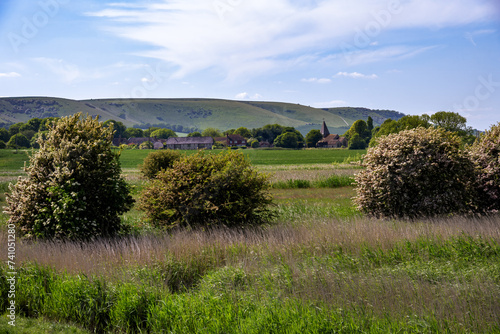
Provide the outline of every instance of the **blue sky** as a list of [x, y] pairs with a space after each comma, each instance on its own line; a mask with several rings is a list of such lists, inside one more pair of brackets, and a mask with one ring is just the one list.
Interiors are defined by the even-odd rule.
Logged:
[[469, 125], [482, 130], [500, 121], [500, 0], [172, 0], [99, 1], [53, 0], [3, 0], [0, 4], [0, 96], [50, 96], [77, 99], [104, 98], [215, 98], [288, 102], [319, 107], [349, 106], [396, 110], [408, 114], [431, 114], [441, 110], [458, 112], [468, 119]]

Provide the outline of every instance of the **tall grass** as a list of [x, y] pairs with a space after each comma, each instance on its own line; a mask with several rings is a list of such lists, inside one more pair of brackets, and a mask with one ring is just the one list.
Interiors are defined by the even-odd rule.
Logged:
[[345, 175], [338, 175], [334, 174], [326, 178], [322, 178], [313, 180], [291, 179], [276, 181], [271, 183], [271, 187], [275, 189], [283, 189], [316, 188], [334, 188], [350, 186], [355, 182], [353, 177]]
[[91, 244], [53, 243], [19, 244], [19, 257], [25, 261], [19, 273], [19, 286], [23, 287], [19, 301], [21, 316], [42, 316], [78, 323], [95, 332], [117, 331], [130, 332], [170, 330], [174, 332], [308, 332], [327, 331], [384, 333], [388, 331], [427, 332], [494, 332], [500, 330], [497, 320], [500, 316], [500, 218], [492, 217], [480, 219], [442, 219], [415, 223], [374, 220], [363, 218], [346, 221], [328, 219], [308, 221], [299, 226], [282, 225], [246, 230], [215, 229], [207, 230], [177, 231], [167, 236], [148, 236], [97, 241]]

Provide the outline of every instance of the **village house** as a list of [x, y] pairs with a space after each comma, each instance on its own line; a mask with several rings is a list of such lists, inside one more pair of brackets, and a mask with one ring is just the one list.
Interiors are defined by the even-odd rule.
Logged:
[[346, 138], [345, 137], [341, 137], [337, 134], [330, 134], [330, 133], [325, 122], [324, 120], [321, 128], [320, 131], [324, 138], [319, 141], [318, 142], [316, 146], [319, 148], [339, 148], [346, 147], [348, 146], [348, 142]]
[[128, 145], [135, 145], [140, 146], [142, 143], [150, 141], [155, 149], [163, 149], [167, 140], [168, 139], [160, 139], [153, 137], [133, 137], [128, 139], [124, 138], [114, 138], [113, 141], [113, 145], [115, 146], [119, 146], [123, 144]]
[[235, 134], [231, 134], [233, 135], [227, 135], [224, 137], [217, 137], [213, 139], [216, 140], [214, 141], [223, 143], [226, 146], [235, 146], [242, 147], [247, 146], [247, 140], [243, 137], [241, 135]]
[[170, 137], [166, 142], [166, 149], [181, 149], [186, 150], [207, 149], [211, 149], [214, 142], [213, 137]]

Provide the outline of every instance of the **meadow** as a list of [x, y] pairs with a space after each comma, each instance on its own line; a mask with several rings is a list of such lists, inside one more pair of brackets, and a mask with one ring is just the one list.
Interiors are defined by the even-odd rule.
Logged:
[[[266, 226], [243, 229], [216, 228], [200, 230], [178, 230], [167, 233], [155, 229], [143, 222], [141, 212], [134, 209], [122, 217], [133, 233], [111, 240], [99, 240], [86, 244], [66, 242], [16, 242], [18, 327], [10, 328], [2, 322], [0, 330], [10, 333], [87, 333], [338, 333], [500, 333], [500, 216], [470, 218], [458, 217], [411, 221], [368, 218], [353, 207], [352, 198], [355, 194], [352, 177], [360, 168], [355, 162], [365, 152], [342, 150], [243, 150], [258, 170], [270, 174], [276, 220]], [[134, 196], [138, 196], [143, 183], [136, 168], [145, 155], [145, 151], [123, 151], [121, 159], [127, 181], [135, 187]], [[6, 266], [0, 266], [0, 308], [5, 311], [7, 299]], [[2, 171], [10, 180], [23, 163], [17, 156]], [[0, 244], [7, 244], [6, 233], [0, 233]], [[7, 250], [0, 254], [5, 263]], [[3, 179], [0, 190], [7, 190]], [[3, 214], [0, 219], [4, 222], [8, 219]]]

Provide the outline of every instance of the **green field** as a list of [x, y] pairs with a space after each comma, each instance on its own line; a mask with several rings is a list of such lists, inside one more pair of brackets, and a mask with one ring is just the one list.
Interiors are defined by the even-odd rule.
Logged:
[[[324, 164], [341, 163], [350, 158], [357, 158], [366, 153], [366, 150], [325, 149], [297, 150], [279, 150], [248, 149], [244, 150], [239, 150], [255, 165], [263, 165], [267, 166], [276, 165], [301, 165]], [[32, 150], [19, 150], [16, 154], [14, 150], [5, 150], [0, 150], [0, 173], [6, 173], [21, 172], [25, 161], [29, 160], [28, 155]], [[120, 158], [122, 168], [127, 169], [134, 169], [141, 164], [144, 159], [153, 150], [122, 150]], [[193, 150], [180, 151], [184, 154], [192, 154], [198, 152]], [[214, 150], [205, 152], [209, 153], [219, 153], [224, 150]]]

